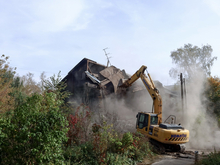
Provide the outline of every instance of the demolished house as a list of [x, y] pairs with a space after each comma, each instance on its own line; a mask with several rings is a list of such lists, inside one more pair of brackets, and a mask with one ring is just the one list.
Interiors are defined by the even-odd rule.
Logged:
[[[151, 103], [152, 101], [148, 93], [142, 83], [143, 82], [136, 82], [130, 87], [126, 89], [118, 88], [123, 82], [123, 80], [128, 79], [129, 77], [124, 70], [120, 70], [114, 66], [110, 66], [108, 67], [86, 58], [84, 58], [64, 77], [62, 81], [66, 82], [67, 86], [66, 88], [71, 94], [68, 100], [74, 107], [82, 103], [87, 106], [89, 106], [91, 110], [99, 112], [105, 110], [106, 104], [103, 100], [107, 97], [114, 97], [118, 99], [122, 98], [126, 100], [126, 103], [129, 107], [134, 108], [139, 111], [143, 110], [146, 111], [145, 107], [152, 107]], [[154, 81], [156, 86], [160, 90], [161, 94], [166, 96], [164, 97], [178, 97], [170, 91], [164, 88], [162, 84], [158, 81]], [[136, 106], [137, 99], [144, 106]]]
[[123, 79], [127, 78], [125, 71], [121, 71], [121, 70], [113, 66], [108, 67], [100, 64], [92, 60], [85, 58], [84, 58], [74, 67], [62, 81], [66, 82], [67, 85], [66, 90], [68, 90], [72, 95], [70, 96], [68, 101], [75, 105], [83, 103], [83, 104], [87, 105], [93, 110], [102, 108], [103, 104], [102, 100], [107, 96], [113, 93], [117, 93], [117, 88], [120, 80]]

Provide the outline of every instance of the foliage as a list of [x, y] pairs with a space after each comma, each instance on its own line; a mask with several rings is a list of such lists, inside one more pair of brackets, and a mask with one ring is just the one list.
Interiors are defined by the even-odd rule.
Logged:
[[68, 102], [67, 103], [68, 97], [72, 94], [66, 90], [66, 86], [67, 86], [65, 81], [61, 81], [61, 73], [59, 70], [59, 74], [58, 72], [57, 77], [55, 74], [48, 79], [45, 78], [44, 73], [41, 74], [41, 78], [42, 88], [43, 91], [52, 92], [56, 94], [58, 99], [66, 101], [65, 102], [65, 104], [63, 104], [61, 108], [63, 112], [67, 114], [72, 113], [70, 112], [74, 110]]
[[92, 114], [88, 106], [81, 105], [77, 108], [73, 108], [67, 103], [67, 99], [70, 93], [66, 91], [66, 83], [61, 81], [60, 71], [57, 76], [55, 74], [47, 80], [44, 71], [41, 75], [41, 83], [36, 83], [33, 79], [33, 74], [29, 73], [23, 77], [15, 76], [14, 68], [9, 68], [8, 57], [3, 56], [0, 60], [0, 108], [1, 112], [0, 125], [0, 164], [85, 164], [97, 165], [112, 164], [134, 164], [142, 159], [147, 155], [151, 155], [147, 139], [143, 140], [140, 135], [128, 132], [124, 134], [120, 134], [113, 129], [113, 124], [109, 125], [104, 122], [99, 125], [95, 123], [90, 127], [92, 123]]
[[131, 159], [128, 158], [127, 155], [123, 154], [115, 153], [108, 152], [107, 155], [106, 160], [105, 158], [105, 162], [108, 162], [105, 164], [110, 165], [127, 165], [136, 164], [136, 162]]
[[[150, 150], [149, 145], [148, 139], [139, 133], [132, 133], [128, 132], [123, 134], [120, 134], [113, 130], [113, 125], [109, 125], [105, 122], [100, 125], [94, 123], [92, 127], [92, 133], [89, 138], [85, 141], [77, 142], [74, 138], [75, 142], [68, 146], [65, 152], [65, 158], [67, 163], [72, 164], [86, 164], [97, 165], [95, 164], [103, 165], [107, 165], [121, 164], [125, 165], [134, 164], [141, 161], [145, 156], [151, 157], [155, 154]], [[83, 117], [75, 116], [74, 120], [71, 121], [75, 123], [72, 128], [77, 130], [76, 126], [77, 126], [78, 119]], [[89, 119], [88, 117], [84, 120]]]
[[[142, 135], [138, 133], [137, 134], [133, 134], [129, 132], [123, 134], [122, 137], [116, 132], [112, 129], [112, 125], [106, 125], [106, 123], [104, 123], [102, 127], [98, 125], [94, 124], [93, 127], [97, 127], [92, 129], [96, 131], [98, 127], [98, 131], [93, 132], [93, 139], [94, 151], [96, 154], [97, 160], [98, 158], [100, 164], [111, 164], [110, 162], [118, 161], [120, 160], [118, 159], [123, 160], [124, 164], [127, 160], [127, 162], [133, 162], [141, 161], [145, 156], [153, 154], [150, 150], [149, 147], [147, 139]], [[115, 157], [112, 156], [114, 155]], [[125, 160], [126, 157], [126, 161]]]
[[93, 151], [95, 154], [99, 164], [104, 164], [107, 154], [108, 145], [109, 139], [112, 135], [110, 131], [111, 127], [111, 126], [106, 124], [104, 121], [103, 126], [102, 126], [95, 124], [91, 127], [93, 127], [92, 130], [94, 131], [92, 135], [93, 140], [93, 144], [94, 148]]
[[143, 160], [144, 157], [149, 156], [147, 157], [151, 157], [155, 154], [150, 150], [148, 139], [148, 138], [143, 135], [142, 134], [137, 132], [132, 134], [129, 132], [128, 132], [123, 135], [122, 141], [124, 153], [129, 157], [127, 158], [131, 158], [132, 160], [139, 161]]
[[68, 162], [70, 164], [79, 164], [88, 165], [86, 164], [93, 165], [98, 165], [98, 161], [97, 161], [95, 153], [93, 151], [94, 147], [90, 140], [86, 142], [78, 145], [75, 144], [70, 147], [70, 146], [65, 149], [64, 155], [66, 162]]
[[9, 94], [12, 92], [11, 83], [13, 80], [13, 79], [15, 72], [15, 67], [14, 69], [9, 67], [9, 63], [8, 61], [9, 57], [2, 55], [0, 61], [0, 112], [1, 114], [6, 112], [13, 108], [14, 101], [13, 98], [11, 98]]
[[14, 108], [16, 108], [20, 105], [23, 104], [28, 96], [25, 92], [25, 87], [23, 86], [23, 82], [20, 77], [14, 77], [14, 78], [11, 84], [12, 90], [9, 95], [14, 99]]
[[62, 151], [62, 146], [63, 142], [67, 140], [66, 134], [68, 130], [67, 127], [67, 123], [66, 119], [61, 112], [59, 107], [63, 102], [57, 99], [56, 94], [52, 93], [45, 93], [44, 95], [34, 94], [30, 97], [22, 104], [17, 107], [13, 112], [6, 114], [0, 120], [0, 142], [1, 164], [46, 164], [50, 163], [61, 164], [64, 159]]
[[211, 153], [206, 157], [200, 160], [197, 164], [200, 165], [219, 165], [220, 163], [220, 152], [217, 152], [215, 151]]
[[191, 44], [185, 44], [183, 48], [179, 48], [175, 51], [172, 51], [170, 57], [172, 58], [172, 62], [177, 65], [177, 67], [170, 70], [169, 73], [171, 77], [176, 78], [179, 73], [182, 72], [184, 77], [185, 77], [188, 79], [192, 78], [198, 70], [202, 70], [207, 76], [210, 76], [211, 72], [210, 69], [214, 62], [214, 60], [217, 60], [217, 57], [212, 57], [212, 49], [210, 45], [207, 45], [203, 46], [200, 48]]
[[134, 149], [135, 155], [134, 153], [135, 160], [141, 160], [145, 157], [151, 158], [152, 157], [156, 154], [152, 152], [150, 146], [150, 144], [147, 137], [142, 134], [138, 132], [137, 132], [133, 134], [134, 139], [133, 143], [134, 147], [135, 151]]
[[82, 144], [80, 143], [84, 142], [88, 140], [87, 133], [88, 135], [88, 128], [91, 121], [91, 112], [88, 106], [84, 106], [82, 103], [76, 110], [74, 114], [69, 114], [68, 118], [69, 124], [69, 130], [67, 135], [68, 137], [68, 141], [67, 145], [69, 146], [77, 144]]
[[217, 77], [209, 77], [208, 80], [209, 85], [208, 88], [209, 86], [208, 91], [207, 89], [209, 99], [215, 104], [220, 101], [220, 79]]
[[29, 96], [34, 93], [41, 93], [41, 91], [40, 87], [33, 78], [34, 76], [34, 74], [29, 72], [30, 73], [28, 73], [20, 78], [23, 86], [25, 87], [22, 89], [25, 94]]
[[64, 90], [62, 89], [66, 87], [66, 85], [60, 81], [62, 80], [61, 76], [61, 71], [59, 71], [59, 74], [58, 72], [57, 77], [55, 74], [48, 79], [44, 79], [46, 78], [41, 74], [41, 78], [44, 90], [49, 91], [47, 90], [52, 91], [59, 91]]
[[206, 89], [206, 95], [210, 102], [209, 102], [208, 106], [208, 110], [212, 112], [213, 111], [216, 116], [217, 116], [219, 125], [220, 127], [220, 79], [217, 77], [209, 77], [208, 79], [208, 83]]

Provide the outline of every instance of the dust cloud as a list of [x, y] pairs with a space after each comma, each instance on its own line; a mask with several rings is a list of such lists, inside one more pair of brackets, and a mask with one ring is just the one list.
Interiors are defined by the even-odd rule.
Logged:
[[183, 121], [185, 128], [189, 129], [190, 133], [190, 140], [188, 144], [187, 143], [187, 147], [197, 149], [214, 149], [214, 147], [220, 149], [220, 140], [218, 134], [219, 134], [219, 130], [215, 116], [211, 113], [207, 113], [207, 107], [209, 104], [209, 102], [204, 93], [206, 89], [205, 86], [207, 80], [203, 73], [201, 72], [197, 72], [196, 76], [193, 77], [191, 81], [187, 84], [188, 88], [186, 96], [187, 96], [187, 106], [184, 111], [183, 116], [184, 121]]
[[106, 120], [109, 124], [113, 124], [113, 128], [119, 132], [123, 133], [126, 132], [130, 131], [131, 132], [135, 132], [135, 128], [136, 116], [137, 113], [127, 106], [126, 105], [126, 100], [124, 99], [118, 99], [115, 97], [108, 97], [104, 100], [105, 102], [105, 111], [104, 115], [106, 119]]
[[[188, 143], [186, 143], [186, 147], [190, 149], [215, 149], [220, 149], [220, 131], [217, 125], [216, 119], [211, 113], [207, 113], [208, 100], [204, 94], [205, 90], [206, 77], [204, 76], [202, 72], [197, 72], [190, 82], [186, 82], [186, 102], [184, 102], [184, 108], [182, 111], [182, 105], [180, 95], [180, 85], [178, 84], [173, 86], [173, 89], [169, 89], [175, 91], [176, 91], [176, 96], [172, 96], [166, 92], [164, 86], [158, 87], [158, 88], [162, 97], [163, 103], [163, 122], [170, 115], [175, 115], [177, 124], [181, 123], [184, 128], [190, 130], [190, 139]], [[136, 115], [139, 111], [151, 112], [153, 102], [142, 82], [138, 80], [130, 87], [128, 89], [125, 96], [120, 99], [113, 94], [105, 99], [105, 111], [109, 113], [105, 115], [109, 122], [114, 124], [115, 129], [122, 132], [131, 131], [135, 131]], [[137, 91], [137, 88], [142, 89]], [[156, 86], [159, 84], [155, 84]]]
[[182, 110], [182, 104], [180, 96], [180, 90], [181, 92], [180, 85], [174, 86], [175, 90], [179, 91], [178, 96], [180, 97], [174, 98], [164, 98], [164, 95], [162, 96], [163, 100], [163, 122], [168, 115], [173, 114], [177, 117], [177, 122], [182, 124], [184, 128], [189, 130], [190, 134], [190, 139], [188, 143], [186, 143], [186, 147], [190, 149], [206, 149], [211, 150], [216, 149], [220, 149], [220, 131], [217, 124], [217, 121], [213, 113], [207, 111], [207, 107], [209, 103], [208, 99], [206, 98], [205, 91], [206, 90], [205, 85], [207, 85], [207, 79], [203, 73], [204, 72], [197, 71], [196, 73], [190, 81], [186, 82], [186, 96], [184, 102], [184, 107]]

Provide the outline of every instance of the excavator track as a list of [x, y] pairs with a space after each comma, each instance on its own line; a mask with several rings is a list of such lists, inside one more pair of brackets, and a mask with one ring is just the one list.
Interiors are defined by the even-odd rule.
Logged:
[[164, 145], [161, 143], [153, 139], [151, 139], [149, 140], [152, 146], [154, 151], [160, 153], [160, 154], [164, 154], [166, 150]]
[[164, 144], [157, 141], [153, 139], [150, 139], [149, 141], [153, 147], [153, 151], [154, 150], [159, 153], [161, 154], [165, 154], [165, 152], [178, 152], [183, 153], [185, 150], [185, 146], [184, 144], [180, 144], [179, 146], [179, 144], [175, 145]]

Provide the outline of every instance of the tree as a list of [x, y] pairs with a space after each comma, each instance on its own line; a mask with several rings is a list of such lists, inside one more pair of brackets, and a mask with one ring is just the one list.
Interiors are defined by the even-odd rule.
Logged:
[[24, 102], [28, 95], [25, 93], [26, 89], [23, 84], [23, 82], [20, 77], [16, 76], [17, 77], [14, 77], [12, 82], [11, 83], [12, 90], [9, 95], [10, 95], [11, 99], [12, 97], [14, 101], [14, 108], [15, 108], [23, 103], [24, 103]]
[[209, 101], [209, 103], [207, 108], [210, 112], [210, 110], [213, 111], [216, 116], [217, 117], [219, 126], [220, 126], [220, 79], [217, 77], [209, 77], [208, 79], [208, 83], [206, 89], [206, 95]]
[[14, 100], [11, 98], [9, 94], [12, 92], [11, 81], [12, 83], [13, 79], [15, 72], [15, 68], [11, 68], [9, 67], [9, 63], [8, 61], [9, 57], [4, 55], [2, 55], [0, 61], [0, 113], [2, 113], [6, 112], [13, 107]]
[[55, 74], [48, 79], [46, 79], [46, 78], [42, 73], [41, 78], [41, 82], [43, 86], [43, 89], [48, 92], [52, 92], [57, 94], [58, 98], [63, 100], [63, 99], [67, 101], [68, 98], [71, 93], [66, 90], [66, 87], [67, 85], [65, 81], [60, 81], [62, 80], [61, 75], [61, 71], [59, 71], [59, 74], [58, 72], [57, 77]]
[[41, 79], [43, 87], [47, 90], [56, 91], [56, 90], [60, 90], [61, 85], [62, 87], [66, 85], [65, 84], [61, 84], [61, 80], [62, 80], [60, 73], [61, 75], [61, 71], [59, 71], [59, 74], [58, 72], [57, 77], [55, 74], [48, 79], [45, 78], [47, 77], [45, 77], [43, 72], [41, 75]]
[[31, 94], [36, 93], [41, 93], [41, 90], [38, 84], [37, 84], [33, 78], [34, 76], [34, 74], [29, 72], [30, 73], [27, 73], [24, 77], [23, 75], [21, 79], [22, 81], [24, 88], [25, 86], [24, 91], [25, 93], [30, 96]]
[[172, 58], [172, 62], [178, 66], [175, 68], [171, 68], [171, 70], [169, 72], [170, 76], [174, 78], [176, 78], [179, 73], [182, 72], [185, 78], [190, 79], [191, 79], [192, 75], [193, 77], [197, 71], [202, 71], [208, 76], [212, 75], [211, 74], [211, 67], [213, 64], [215, 59], [216, 61], [217, 59], [217, 57], [212, 57], [212, 51], [213, 51], [210, 45], [201, 46], [203, 47], [199, 48], [198, 46], [194, 46], [191, 44], [185, 44], [183, 48], [179, 48], [175, 51], [172, 51], [170, 57]]

